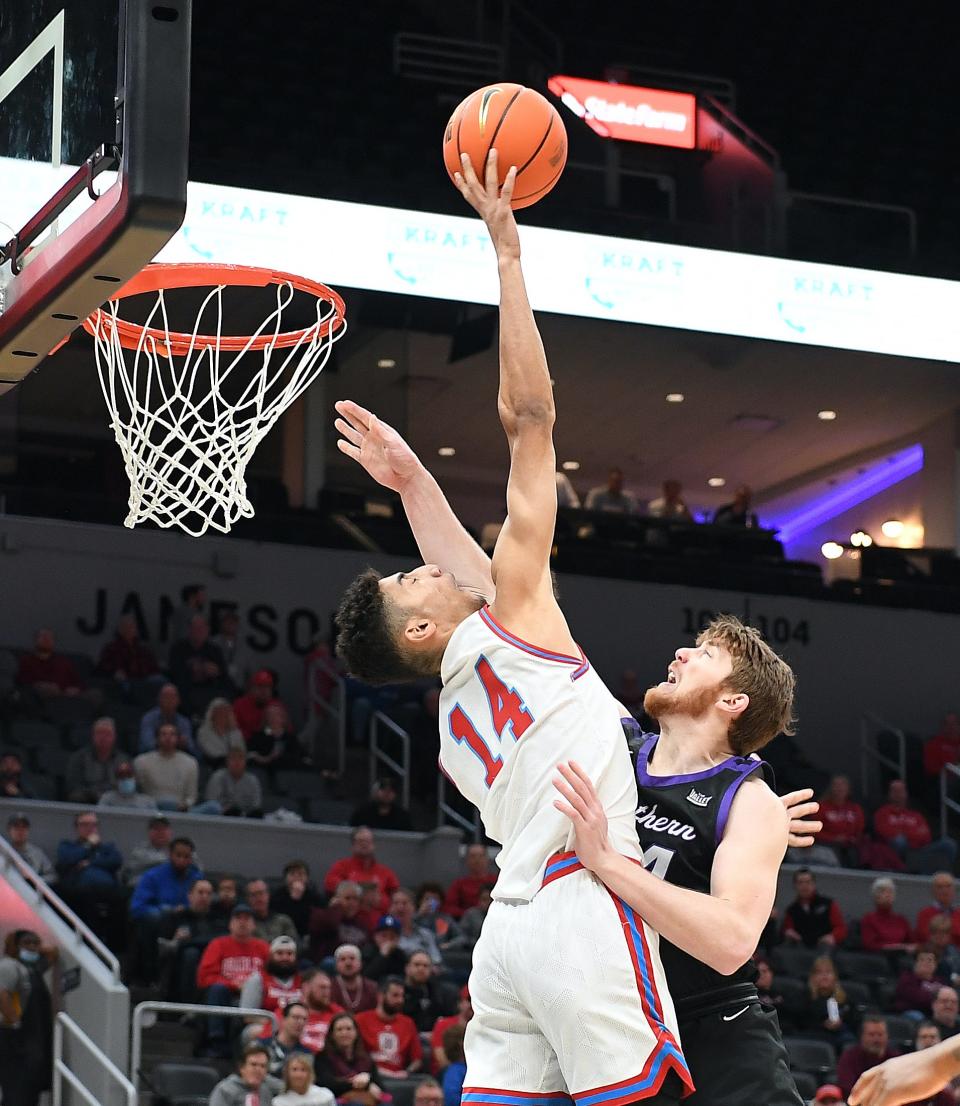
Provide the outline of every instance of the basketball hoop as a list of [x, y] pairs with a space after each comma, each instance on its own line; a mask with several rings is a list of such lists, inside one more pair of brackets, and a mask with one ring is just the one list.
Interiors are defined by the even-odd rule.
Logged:
[[[257, 446], [287, 408], [307, 389], [325, 366], [333, 345], [346, 331], [344, 302], [338, 293], [318, 282], [276, 271], [250, 266], [191, 264], [150, 264], [82, 324], [95, 340], [98, 376], [131, 486], [126, 527], [149, 520], [164, 528], [176, 526], [197, 537], [212, 527], [226, 534], [237, 520], [255, 514], [246, 494], [245, 469]], [[272, 306], [254, 333], [247, 336], [222, 334], [226, 288], [265, 288], [275, 287]], [[168, 321], [167, 292], [184, 289], [204, 289], [192, 332], [172, 331]], [[307, 326], [281, 330], [283, 316], [299, 293], [316, 301]], [[121, 301], [149, 293], [156, 294], [143, 322], [132, 322], [119, 316]], [[215, 315], [216, 326], [211, 333], [200, 333], [206, 316]]]

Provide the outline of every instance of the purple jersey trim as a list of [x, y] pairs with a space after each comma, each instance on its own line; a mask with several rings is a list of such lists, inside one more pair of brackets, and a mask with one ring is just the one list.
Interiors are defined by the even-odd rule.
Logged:
[[671, 776], [651, 776], [647, 771], [649, 759], [656, 746], [659, 734], [644, 734], [644, 743], [637, 753], [636, 764], [637, 781], [642, 786], [656, 788], [693, 783], [710, 778], [724, 771], [736, 772], [736, 777], [724, 793], [718, 809], [716, 827], [716, 840], [718, 844], [722, 839], [733, 800], [742, 783], [765, 764], [761, 759], [752, 760], [731, 756], [719, 764], [700, 772]]
[[744, 761], [735, 766], [731, 765], [731, 770], [737, 771], [739, 775], [731, 784], [723, 795], [717, 816], [716, 829], [716, 841], [718, 845], [722, 841], [732, 802], [741, 785], [754, 773], [764, 765], [762, 760]]

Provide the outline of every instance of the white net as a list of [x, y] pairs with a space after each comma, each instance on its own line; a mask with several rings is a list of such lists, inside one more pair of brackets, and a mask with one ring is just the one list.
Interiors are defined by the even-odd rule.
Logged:
[[[247, 495], [245, 470], [258, 444], [285, 411], [315, 380], [328, 360], [334, 343], [347, 329], [333, 302], [320, 298], [316, 302], [316, 321], [300, 333], [284, 334], [281, 329], [282, 316], [295, 294], [294, 286], [285, 282], [276, 284], [276, 304], [260, 326], [239, 349], [228, 351], [221, 346], [224, 284], [214, 286], [204, 297], [191, 335], [170, 335], [164, 290], [159, 290], [135, 349], [125, 349], [120, 336], [125, 325], [119, 313], [121, 301], [114, 300], [90, 318], [88, 328], [94, 336], [99, 378], [131, 488], [125, 526], [131, 527], [148, 520], [163, 528], [177, 526], [195, 537], [212, 528], [227, 534], [234, 523], [255, 513]], [[199, 330], [206, 316], [216, 315], [216, 333], [206, 337]], [[178, 354], [173, 351], [178, 336], [187, 347]], [[167, 342], [156, 336], [156, 331], [169, 336]]]

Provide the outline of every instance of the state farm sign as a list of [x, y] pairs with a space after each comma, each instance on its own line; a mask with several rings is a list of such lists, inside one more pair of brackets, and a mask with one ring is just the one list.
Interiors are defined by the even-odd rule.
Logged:
[[696, 145], [696, 97], [691, 94], [556, 75], [549, 79], [548, 87], [569, 109], [603, 137], [691, 149]]

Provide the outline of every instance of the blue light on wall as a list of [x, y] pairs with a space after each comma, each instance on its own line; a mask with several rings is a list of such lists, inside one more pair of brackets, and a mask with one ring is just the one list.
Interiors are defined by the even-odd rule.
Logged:
[[787, 544], [820, 525], [875, 496], [881, 492], [922, 470], [924, 457], [922, 445], [916, 444], [898, 452], [886, 463], [852, 479], [846, 484], [812, 500], [793, 512], [778, 516], [766, 516], [765, 521], [779, 530], [779, 539]]

